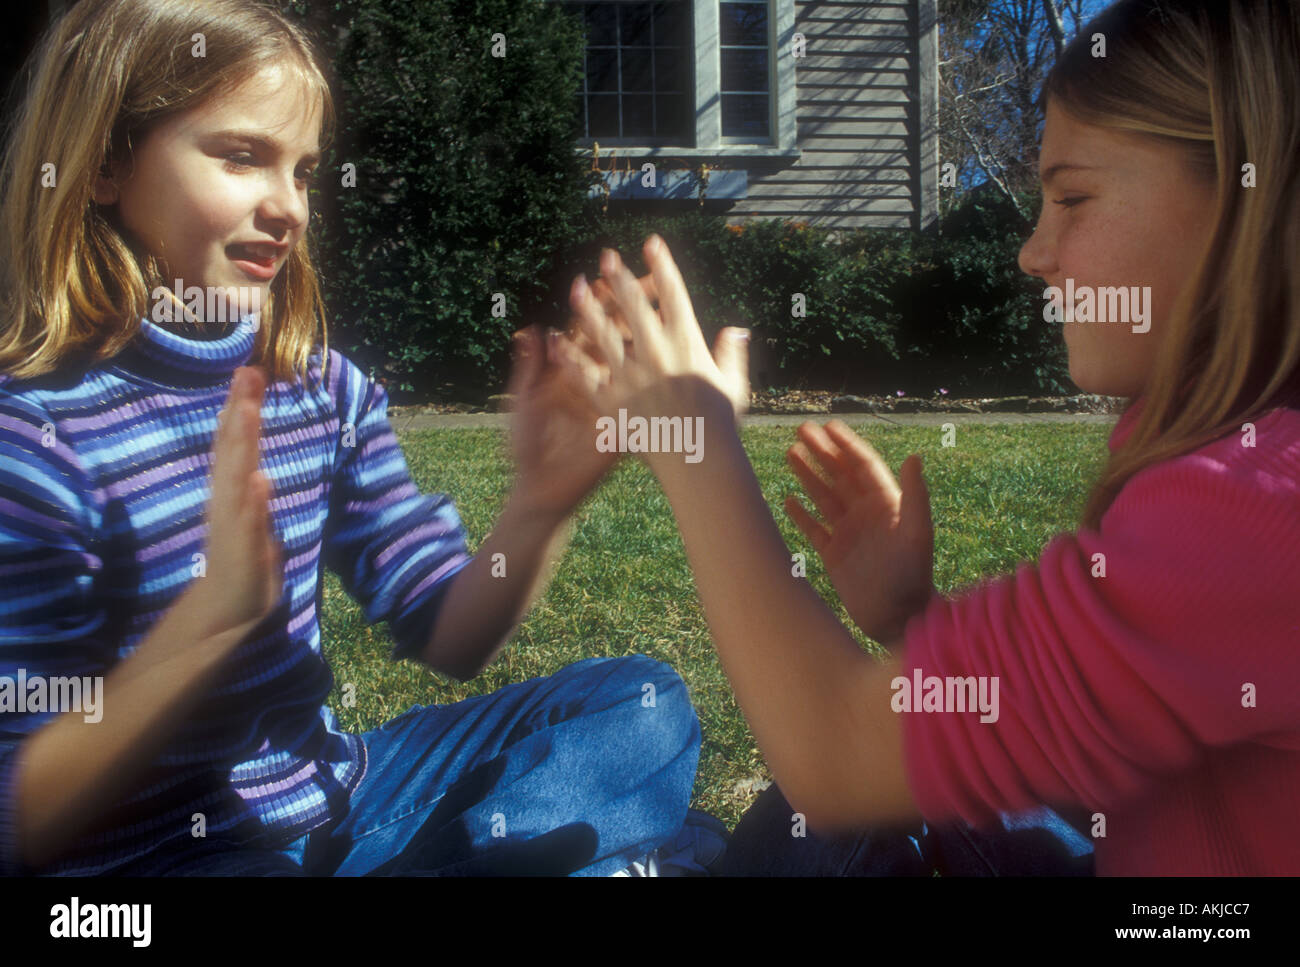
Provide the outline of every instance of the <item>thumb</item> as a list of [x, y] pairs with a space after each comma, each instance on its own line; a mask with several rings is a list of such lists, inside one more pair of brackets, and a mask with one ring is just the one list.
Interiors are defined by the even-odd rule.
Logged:
[[730, 389], [733, 401], [737, 403], [738, 413], [748, 408], [749, 394], [749, 360], [748, 356], [750, 333], [748, 329], [733, 327], [725, 327], [719, 332], [714, 345], [714, 360]]
[[253, 474], [250, 487], [251, 513], [254, 521], [255, 539], [261, 542], [261, 560], [256, 562], [260, 565], [267, 578], [266, 597], [263, 603], [263, 617], [275, 608], [283, 594], [283, 578], [286, 552], [282, 541], [276, 536], [269, 505], [273, 492], [273, 485], [268, 474], [260, 470]]
[[900, 506], [900, 526], [909, 536], [924, 540], [932, 546], [933, 542], [933, 526], [929, 492], [923, 473], [922, 459], [919, 454], [912, 454], [904, 461], [899, 473], [901, 489]]
[[517, 398], [536, 381], [544, 362], [538, 327], [532, 326], [515, 333], [512, 339], [512, 363], [506, 391], [508, 395]]

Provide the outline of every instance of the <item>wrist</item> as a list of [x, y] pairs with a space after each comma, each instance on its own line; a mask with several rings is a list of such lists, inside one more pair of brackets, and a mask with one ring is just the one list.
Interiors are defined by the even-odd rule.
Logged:
[[891, 654], [898, 656], [905, 642], [907, 626], [916, 618], [924, 613], [935, 599], [941, 597], [932, 584], [927, 593], [916, 595], [895, 622], [878, 636], [871, 635]]
[[[699, 376], [681, 376], [669, 379], [655, 397], [638, 401], [635, 412], [644, 415], [648, 421], [660, 420], [659, 425], [649, 421], [650, 439], [646, 441], [650, 449], [639, 454], [648, 468], [665, 485], [683, 476], [688, 479], [730, 443], [739, 443], [736, 411], [730, 399], [714, 385]], [[656, 437], [655, 426], [661, 427]]]
[[184, 623], [178, 640], [204, 642], [206, 651], [215, 655], [234, 649], [263, 619], [234, 623], [221, 614], [216, 600], [205, 582], [213, 579], [206, 576], [191, 583], [174, 604], [170, 613]]
[[530, 485], [528, 476], [517, 477], [499, 517], [494, 530], [500, 530], [503, 526], [513, 532], [545, 538], [553, 534], [562, 527], [571, 515], [576, 506], [557, 507], [535, 496], [537, 490]]

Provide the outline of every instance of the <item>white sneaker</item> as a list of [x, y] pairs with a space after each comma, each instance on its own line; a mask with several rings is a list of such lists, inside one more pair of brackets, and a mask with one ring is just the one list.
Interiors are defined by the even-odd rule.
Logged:
[[671, 842], [640, 857], [626, 868], [615, 873], [614, 876], [661, 876], [665, 877], [714, 875], [718, 871], [725, 852], [728, 835], [725, 825], [713, 816], [691, 808], [681, 829]]
[[637, 877], [660, 876], [658, 861], [658, 849], [643, 855], [639, 860], [635, 861], [626, 868], [611, 875], [618, 877]]

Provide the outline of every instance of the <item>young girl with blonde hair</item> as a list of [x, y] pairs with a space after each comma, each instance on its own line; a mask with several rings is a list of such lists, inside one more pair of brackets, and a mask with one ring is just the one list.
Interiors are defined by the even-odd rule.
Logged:
[[326, 701], [334, 683], [320, 637], [321, 564], [333, 569], [370, 622], [389, 621], [396, 653], [466, 680], [492, 660], [542, 588], [566, 541], [565, 520], [615, 459], [592, 451], [567, 408], [536, 332], [519, 334], [513, 376], [515, 483], [495, 528], [472, 557], [452, 499], [417, 491], [387, 419], [385, 390], [324, 342], [324, 316], [308, 245], [308, 185], [320, 160], [322, 126], [332, 123], [330, 89], [304, 34], [276, 12], [246, 0], [80, 0], [43, 41], [5, 159], [0, 235], [4, 312], [0, 333], [0, 873], [119, 874], [617, 873], [682, 830], [698, 756], [700, 730], [682, 682], [667, 666], [641, 656], [586, 659], [557, 673], [448, 706], [417, 707], [360, 736], [341, 731]]
[[[1055, 288], [1150, 287], [1151, 324], [1065, 322], [1071, 377], [1085, 391], [1130, 398], [1078, 532], [1051, 540], [1034, 566], [945, 599], [931, 585], [933, 531], [919, 457], [903, 462], [900, 484], [872, 448], [840, 423], [804, 427], [789, 457], [821, 516], [790, 506], [859, 628], [889, 649], [884, 663], [863, 652], [806, 581], [791, 576], [790, 559], [739, 442], [735, 417], [747, 398], [744, 341], [727, 329], [710, 355], [667, 247], [653, 235], [644, 247], [660, 306], [657, 314], [612, 251], [601, 264], [619, 302], [613, 321], [577, 279], [572, 302], [594, 349], [563, 351], [572, 385], [602, 413], [704, 418], [704, 459], [692, 465], [670, 452], [644, 455], [674, 508], [720, 659], [789, 807], [773, 792], [761, 817], [746, 816], [728, 853], [737, 872], [1026, 871], [1020, 848], [1005, 848], [1026, 809], [1081, 810], [1082, 829], [1040, 822], [1038, 843], [1081, 857], [1090, 839], [1100, 874], [1300, 874], [1300, 647], [1300, 112], [1300, 15], [1290, 0], [1120, 0], [1080, 32], [1049, 75], [1041, 156], [1043, 212], [1019, 259], [1023, 269]], [[899, 699], [915, 676], [999, 684], [996, 715]], [[821, 838], [790, 836], [795, 809]], [[936, 829], [961, 831], [936, 845]]]

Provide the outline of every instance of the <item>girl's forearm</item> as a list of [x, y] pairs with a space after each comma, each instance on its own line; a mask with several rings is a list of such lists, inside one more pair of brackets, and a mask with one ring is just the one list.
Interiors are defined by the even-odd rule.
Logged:
[[423, 655], [424, 663], [463, 682], [476, 677], [493, 660], [545, 588], [567, 544], [570, 529], [566, 519], [535, 511], [517, 492], [510, 496], [491, 534], [478, 549], [471, 561], [452, 579]]
[[899, 717], [890, 709], [891, 681], [898, 672], [896, 659], [882, 664], [864, 652], [806, 580], [793, 576], [789, 551], [781, 537], [737, 435], [730, 407], [719, 394], [715, 403], [704, 402], [704, 459], [691, 465], [675, 454], [656, 454], [651, 465], [673, 506], [719, 658], [761, 750], [788, 800], [814, 824], [844, 826], [917, 815], [903, 771]]
[[61, 858], [81, 834], [91, 832], [106, 811], [135, 785], [216, 670], [253, 628], [249, 625], [216, 633], [205, 617], [201, 587], [193, 584], [156, 624], [136, 650], [116, 665], [104, 679], [100, 721], [88, 722], [81, 711], [68, 711], [27, 737], [17, 749], [18, 765], [15, 774], [18, 840], [22, 861], [35, 869]]

